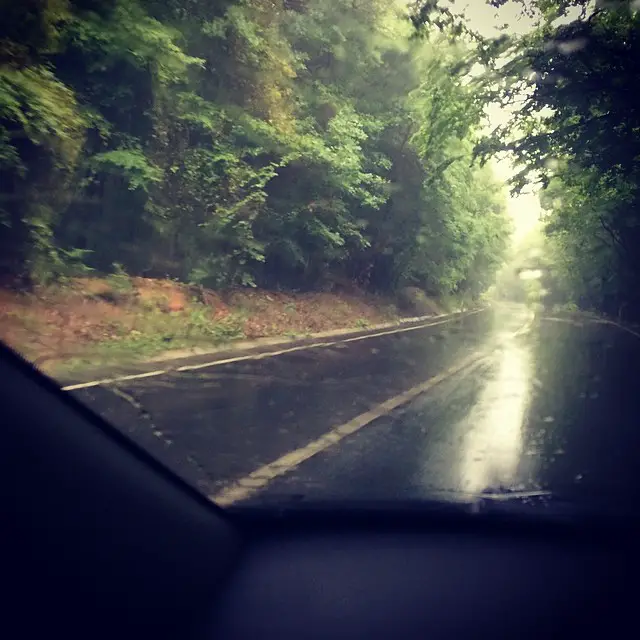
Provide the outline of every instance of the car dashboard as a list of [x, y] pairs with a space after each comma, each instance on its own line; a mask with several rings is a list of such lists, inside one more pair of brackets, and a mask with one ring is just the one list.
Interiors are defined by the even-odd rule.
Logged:
[[4, 578], [3, 623], [25, 638], [55, 635], [68, 639], [131, 638], [220, 640], [267, 638], [287, 639], [398, 638], [429, 640], [466, 637], [519, 638], [628, 634], [636, 622], [639, 523], [632, 517], [588, 519], [572, 512], [532, 508], [434, 503], [375, 505], [240, 504], [223, 511], [11, 352], [0, 353], [0, 402], [3, 408], [3, 440], [0, 449], [0, 503], [3, 509]]
[[234, 639], [264, 636], [282, 638], [430, 638], [434, 640], [472, 636], [523, 638], [557, 634], [560, 629], [576, 636], [599, 630], [606, 634], [633, 617], [632, 585], [637, 574], [637, 555], [629, 531], [612, 537], [613, 530], [593, 522], [548, 521], [490, 514], [475, 516], [444, 509], [442, 513], [397, 508], [389, 510], [303, 509], [280, 513], [272, 509], [236, 509], [232, 514], [247, 536], [245, 551], [214, 608], [202, 637]]

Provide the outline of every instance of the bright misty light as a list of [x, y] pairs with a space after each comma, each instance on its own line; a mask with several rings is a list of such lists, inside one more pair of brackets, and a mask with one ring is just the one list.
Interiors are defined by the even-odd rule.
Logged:
[[536, 269], [534, 270], [524, 270], [520, 272], [519, 277], [522, 280], [533, 280], [540, 279], [543, 274], [542, 270]]
[[[516, 3], [507, 3], [504, 7], [497, 9], [488, 5], [482, 0], [453, 0], [453, 12], [465, 15], [472, 29], [486, 37], [499, 36], [499, 27], [507, 23], [509, 35], [521, 35], [531, 31], [534, 22], [521, 14], [521, 6]], [[513, 195], [507, 192], [507, 211], [513, 223], [513, 240], [516, 244], [532, 231], [539, 223], [542, 211], [540, 206], [537, 189], [532, 186], [524, 189], [522, 193]], [[488, 133], [497, 127], [507, 123], [513, 110], [495, 104], [486, 106], [485, 111], [489, 123], [485, 130]], [[491, 163], [497, 178], [506, 183], [516, 172], [509, 159], [502, 158]]]
[[555, 158], [548, 158], [544, 163], [546, 168], [550, 171], [555, 171], [559, 168], [559, 163], [557, 159]]

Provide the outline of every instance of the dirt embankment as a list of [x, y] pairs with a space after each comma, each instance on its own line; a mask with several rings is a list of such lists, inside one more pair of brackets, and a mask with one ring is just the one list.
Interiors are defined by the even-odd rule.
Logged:
[[43, 288], [29, 294], [0, 290], [0, 338], [48, 372], [70, 363], [91, 363], [150, 357], [171, 349], [199, 346], [214, 346], [237, 339], [282, 336], [294, 338], [332, 329], [361, 328], [398, 319], [401, 314], [391, 300], [360, 293], [289, 293], [244, 289], [224, 294], [167, 280], [156, 280], [117, 275], [104, 278], [77, 278], [61, 286]]

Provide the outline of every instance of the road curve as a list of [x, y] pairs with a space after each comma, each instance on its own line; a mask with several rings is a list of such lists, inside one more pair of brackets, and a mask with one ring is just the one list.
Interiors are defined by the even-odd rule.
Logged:
[[588, 321], [536, 319], [523, 306], [502, 305], [491, 310], [434, 327], [318, 349], [304, 350], [267, 359], [232, 363], [207, 370], [181, 372], [74, 391], [78, 397], [208, 495], [226, 504], [244, 500], [284, 500], [300, 496], [310, 500], [370, 501], [427, 498], [435, 494], [457, 496], [495, 490], [548, 491], [578, 499], [635, 500], [640, 490], [635, 466], [640, 457], [640, 430], [637, 423], [640, 393], [634, 374], [640, 366], [640, 338], [613, 326]]

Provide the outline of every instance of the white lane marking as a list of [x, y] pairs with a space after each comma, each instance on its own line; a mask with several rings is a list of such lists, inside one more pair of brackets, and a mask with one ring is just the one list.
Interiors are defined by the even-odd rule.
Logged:
[[344, 339], [297, 346], [279, 350], [210, 361], [203, 363], [172, 368], [155, 370], [150, 372], [99, 379], [82, 383], [69, 385], [62, 387], [62, 391], [71, 391], [116, 383], [123, 381], [128, 381], [163, 375], [173, 372], [191, 371], [243, 361], [264, 359], [294, 352], [316, 348], [324, 348], [340, 344], [422, 329], [448, 323], [460, 318], [467, 317], [479, 313], [486, 309], [482, 309], [460, 314], [456, 314], [439, 321], [424, 323], [420, 325], [408, 327], [399, 327], [395, 329]]
[[540, 320], [547, 322], [555, 322], [573, 325], [574, 326], [583, 327], [585, 322], [579, 322], [571, 319], [554, 317], [546, 317], [542, 316]]
[[570, 324], [575, 326], [582, 327], [586, 324], [590, 323], [595, 324], [600, 324], [611, 325], [632, 335], [635, 337], [640, 338], [640, 333], [637, 332], [615, 321], [603, 318], [599, 318], [583, 317], [582, 321], [573, 320], [573, 319], [549, 316], [544, 316], [540, 319], [544, 321]]
[[623, 325], [611, 320], [603, 320], [605, 319], [597, 321], [603, 324], [608, 324], [620, 329], [629, 333], [635, 337], [640, 338], [640, 333], [637, 332]]
[[154, 371], [138, 374], [125, 375], [113, 378], [107, 378], [74, 385], [69, 385], [61, 388], [64, 391], [70, 391], [78, 389], [123, 381], [132, 380], [161, 375], [166, 373], [170, 370], [154, 370]]
[[194, 365], [186, 365], [173, 370], [178, 372], [195, 370], [218, 365], [253, 359], [256, 360], [272, 357], [294, 352], [316, 348], [324, 348], [341, 344], [377, 337], [421, 329], [451, 322], [454, 318], [407, 328], [403, 328], [340, 340], [303, 345], [280, 350], [251, 355], [237, 357]]
[[308, 459], [338, 443], [346, 437], [356, 432], [374, 421], [431, 389], [448, 378], [464, 370], [469, 372], [475, 369], [488, 359], [487, 353], [475, 353], [443, 372], [406, 391], [383, 402], [343, 424], [333, 428], [317, 439], [298, 449], [289, 452], [276, 460], [261, 467], [244, 477], [235, 481], [227, 487], [208, 497], [220, 506], [227, 506], [237, 501], [246, 499], [268, 485], [272, 480], [289, 472]]

